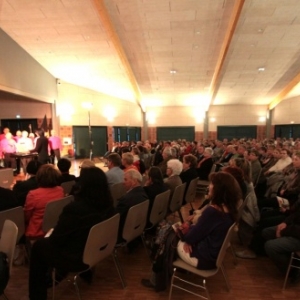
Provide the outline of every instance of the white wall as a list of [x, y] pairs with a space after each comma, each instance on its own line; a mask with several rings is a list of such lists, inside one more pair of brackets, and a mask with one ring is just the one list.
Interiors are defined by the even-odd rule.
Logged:
[[[131, 126], [142, 127], [142, 115], [140, 107], [135, 103], [126, 101], [84, 88], [63, 82], [58, 86], [58, 98], [56, 102], [57, 112], [59, 116], [60, 124], [61, 126], [74, 125], [88, 125], [88, 110], [83, 108], [82, 107], [82, 103], [87, 102], [92, 103], [93, 107], [90, 111], [91, 121], [91, 125], [96, 126]], [[114, 116], [111, 119], [110, 116]]]
[[227, 126], [234, 125], [232, 126], [245, 125], [265, 125], [267, 122], [258, 120], [261, 117], [266, 117], [268, 108], [264, 105], [231, 105], [227, 106], [223, 105], [216, 106], [211, 106], [208, 114], [209, 122], [209, 131], [216, 131], [218, 126]]
[[173, 107], [149, 107], [147, 110], [146, 116], [148, 119], [149, 126], [161, 127], [162, 126], [195, 126], [195, 131], [203, 131], [203, 118], [205, 111], [194, 107], [186, 106], [187, 107], [181, 106], [175, 106]]
[[281, 101], [274, 109], [273, 116], [272, 125], [287, 124], [293, 123], [298, 124], [300, 124], [300, 97], [298, 96], [299, 97], [295, 97], [285, 100]]
[[0, 90], [2, 90], [34, 99], [45, 101], [52, 103], [57, 97], [56, 79], [25, 51], [4, 32], [0, 28]]

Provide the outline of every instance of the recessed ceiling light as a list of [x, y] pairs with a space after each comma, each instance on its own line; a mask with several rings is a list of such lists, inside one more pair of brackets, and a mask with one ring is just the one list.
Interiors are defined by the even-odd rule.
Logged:
[[261, 72], [265, 71], [265, 67], [260, 67], [259, 66], [258, 71]]
[[261, 33], [263, 32], [263, 28], [262, 30], [261, 28], [257, 30], [260, 34]]
[[178, 72], [175, 70], [170, 70], [170, 74], [176, 74]]

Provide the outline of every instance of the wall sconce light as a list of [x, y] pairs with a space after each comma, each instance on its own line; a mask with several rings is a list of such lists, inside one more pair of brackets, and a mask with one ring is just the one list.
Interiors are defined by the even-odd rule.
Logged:
[[210, 117], [210, 122], [214, 123], [215, 121], [216, 123], [216, 118], [212, 117], [211, 119]]
[[116, 111], [114, 107], [108, 106], [104, 108], [103, 113], [104, 117], [110, 122], [113, 122], [116, 116]]
[[266, 122], [266, 117], [262, 116], [260, 117], [259, 118], [259, 122]]
[[151, 111], [150, 111], [146, 113], [146, 119], [149, 124], [155, 124], [156, 122], [156, 117], [155, 112]]

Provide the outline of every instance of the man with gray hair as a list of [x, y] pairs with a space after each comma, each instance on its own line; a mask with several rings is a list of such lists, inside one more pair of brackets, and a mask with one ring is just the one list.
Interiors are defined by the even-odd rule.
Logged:
[[171, 158], [172, 160], [172, 152], [170, 147], [165, 147], [162, 153], [163, 161], [162, 161], [156, 166], [159, 167], [161, 170], [164, 178], [168, 177], [167, 176], [167, 163]]
[[120, 214], [119, 237], [119, 242], [122, 235], [122, 232], [128, 211], [131, 207], [144, 201], [148, 199], [148, 197], [141, 185], [142, 181], [142, 176], [137, 170], [131, 169], [124, 173], [124, 183], [126, 194], [124, 195], [118, 200], [116, 208], [116, 212]]

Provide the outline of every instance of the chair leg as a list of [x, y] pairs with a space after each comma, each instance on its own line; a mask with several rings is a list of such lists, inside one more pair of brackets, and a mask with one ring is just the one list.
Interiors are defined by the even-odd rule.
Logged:
[[117, 269], [117, 271], [121, 281], [123, 289], [126, 287], [126, 282], [125, 282], [123, 273], [121, 268], [120, 265], [117, 254], [117, 250], [115, 249], [114, 248], [113, 254], [113, 258], [115, 265]]
[[79, 300], [82, 300], [81, 297], [79, 289], [77, 282], [77, 275], [78, 275], [77, 273], [74, 277], [73, 282], [73, 284], [75, 288], [77, 296]]
[[169, 297], [168, 300], [170, 300], [172, 296], [173, 285], [175, 273], [176, 272], [176, 268], [174, 268], [173, 273], [171, 280], [169, 293]]
[[55, 300], [55, 283], [56, 271], [54, 267], [52, 270], [52, 300]]
[[225, 280], [228, 292], [229, 292], [231, 287], [230, 286], [228, 279], [227, 274], [224, 267], [223, 262], [221, 265], [221, 270], [223, 274], [223, 276]]
[[146, 243], [146, 239], [144, 231], [143, 234], [142, 233], [141, 238], [143, 243], [144, 249], [145, 247], [146, 254], [149, 258], [151, 263], [152, 263], [151, 259], [151, 255], [148, 250]]
[[286, 285], [288, 277], [291, 267], [294, 256], [294, 253], [292, 253], [290, 259], [288, 267], [286, 273], [283, 285], [282, 290], [285, 290]]
[[230, 242], [230, 247], [233, 257], [234, 261], [234, 265], [237, 265], [238, 263], [238, 261], [233, 247], [231, 243]]

